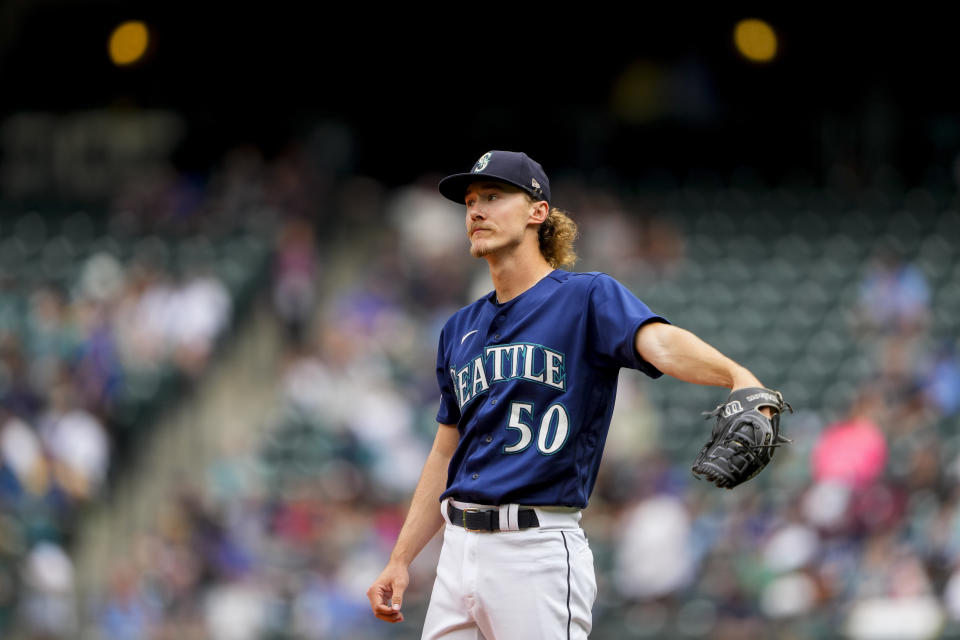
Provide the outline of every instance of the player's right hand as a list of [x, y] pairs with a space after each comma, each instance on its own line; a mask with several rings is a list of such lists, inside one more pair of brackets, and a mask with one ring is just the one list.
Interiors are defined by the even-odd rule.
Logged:
[[384, 570], [367, 592], [374, 615], [381, 620], [393, 623], [402, 622], [404, 619], [402, 611], [402, 600], [404, 592], [409, 582], [409, 575], [406, 567], [394, 564], [388, 564]]

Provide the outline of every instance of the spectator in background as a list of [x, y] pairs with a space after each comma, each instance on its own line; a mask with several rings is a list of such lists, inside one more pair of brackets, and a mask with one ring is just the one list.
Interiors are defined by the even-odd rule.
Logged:
[[98, 494], [106, 478], [109, 462], [110, 445], [109, 436], [102, 422], [78, 403], [77, 391], [71, 378], [64, 376], [50, 391], [50, 404], [48, 410], [38, 420], [38, 429], [44, 446], [51, 456], [56, 478], [72, 498], [79, 501], [89, 500]]
[[12, 412], [29, 420], [35, 417], [42, 407], [43, 401], [38, 390], [31, 384], [29, 367], [24, 357], [20, 341], [10, 336], [2, 336], [0, 340], [0, 388], [3, 405]]
[[40, 440], [31, 426], [4, 406], [0, 404], [0, 466], [12, 474], [9, 480], [16, 483], [4, 482], [4, 487], [0, 490], [4, 494], [12, 493], [11, 498], [23, 492], [39, 495], [45, 494], [50, 485], [48, 468]]
[[893, 536], [877, 535], [867, 540], [857, 576], [854, 597], [850, 605], [844, 627], [844, 635], [854, 640], [874, 640], [880, 638], [896, 638], [906, 640], [923, 640], [941, 637], [945, 615], [944, 608], [935, 596], [934, 590], [921, 561], [912, 549], [897, 542]]
[[389, 198], [385, 206], [385, 215], [396, 235], [372, 252], [380, 261], [378, 268], [383, 282], [387, 283], [392, 293], [402, 292], [406, 298], [416, 298], [425, 309], [456, 307], [461, 295], [460, 285], [469, 275], [471, 265], [458, 258], [462, 248], [463, 230], [450, 202], [441, 197], [431, 185], [420, 183], [400, 190]]
[[62, 292], [58, 288], [45, 286], [35, 290], [30, 297], [30, 310], [27, 322], [27, 343], [32, 359], [70, 360], [75, 355], [79, 341], [76, 329], [70, 320], [67, 306]]
[[827, 426], [815, 445], [811, 457], [813, 480], [823, 483], [837, 483], [855, 490], [868, 487], [875, 483], [883, 474], [887, 458], [887, 439], [876, 420], [883, 407], [883, 399], [874, 389], [864, 388], [857, 396], [847, 416]]
[[82, 337], [73, 364], [73, 375], [77, 384], [77, 389], [85, 406], [104, 411], [111, 407], [119, 392], [122, 376], [121, 358], [117, 342], [113, 319], [100, 305], [88, 300], [83, 300], [76, 306], [76, 314], [79, 320], [78, 324], [82, 327]]
[[205, 628], [212, 640], [257, 640], [264, 637], [269, 619], [269, 610], [270, 598], [265, 589], [252, 579], [240, 578], [233, 578], [228, 580], [223, 580], [211, 586], [205, 595], [203, 617]]
[[204, 371], [219, 337], [228, 324], [232, 314], [232, 300], [223, 282], [204, 264], [197, 264], [188, 269], [171, 304], [171, 336], [174, 360], [182, 373], [194, 377]]
[[630, 506], [623, 513], [615, 556], [615, 578], [619, 592], [627, 597], [641, 601], [654, 600], [671, 596], [689, 585], [694, 576], [695, 569], [694, 546], [691, 540], [692, 526], [691, 517], [679, 494], [665, 490], [653, 492]]
[[922, 373], [920, 383], [925, 397], [941, 416], [948, 417], [956, 415], [960, 409], [960, 355], [955, 342], [944, 342], [941, 346], [920, 369]]
[[644, 283], [671, 276], [684, 261], [685, 253], [684, 239], [677, 228], [664, 218], [648, 213], [641, 216], [618, 198], [602, 190], [590, 192], [583, 204], [583, 243], [585, 253], [591, 256], [593, 268], [631, 281]]
[[647, 267], [646, 256], [641, 250], [642, 236], [633, 216], [618, 199], [603, 190], [588, 194], [584, 207], [589, 213], [583, 215], [583, 231], [582, 250], [587, 254], [592, 256], [596, 270], [610, 273], [623, 278], [633, 278], [638, 270], [643, 271]]
[[150, 637], [151, 621], [157, 614], [155, 608], [143, 594], [139, 584], [136, 567], [131, 563], [121, 561], [120, 565], [112, 570], [104, 601], [97, 611], [97, 622], [103, 636], [111, 640], [135, 640]]
[[125, 369], [141, 370], [160, 366], [166, 359], [169, 301], [173, 295], [173, 288], [169, 276], [163, 268], [148, 259], [138, 258], [131, 266], [126, 289], [117, 304], [113, 319], [121, 358]]
[[912, 334], [926, 327], [929, 319], [930, 292], [926, 277], [916, 265], [905, 261], [900, 253], [892, 246], [888, 244], [877, 249], [859, 289], [857, 323], [861, 329], [869, 333], [887, 334], [900, 332]]
[[181, 373], [193, 376], [204, 370], [219, 337], [228, 324], [231, 317], [233, 302], [222, 280], [211, 271], [209, 264], [200, 259], [185, 266], [183, 276], [177, 280], [170, 273], [147, 262], [136, 263], [130, 271], [125, 291], [110, 319], [118, 335], [119, 349], [126, 367], [133, 370], [156, 369], [173, 363]]
[[284, 223], [278, 235], [274, 260], [273, 283], [273, 305], [283, 324], [289, 341], [295, 346], [303, 345], [306, 329], [316, 302], [316, 282], [318, 275], [318, 258], [313, 226], [304, 218], [293, 218]]
[[34, 638], [65, 640], [75, 638], [78, 630], [78, 621], [73, 562], [58, 544], [46, 540], [35, 545], [26, 557], [22, 573], [25, 592], [21, 602], [21, 616]]
[[890, 444], [880, 422], [887, 411], [880, 389], [867, 386], [861, 390], [854, 400], [847, 416], [828, 425], [818, 439], [811, 454], [812, 485], [807, 492], [806, 505], [807, 518], [822, 529], [834, 533], [878, 532], [897, 525], [903, 514], [905, 496], [902, 490], [886, 480]]
[[686, 253], [686, 245], [684, 237], [680, 231], [666, 219], [652, 215], [645, 218], [642, 237], [643, 241], [641, 253], [655, 273], [657, 278], [670, 277], [685, 263]]

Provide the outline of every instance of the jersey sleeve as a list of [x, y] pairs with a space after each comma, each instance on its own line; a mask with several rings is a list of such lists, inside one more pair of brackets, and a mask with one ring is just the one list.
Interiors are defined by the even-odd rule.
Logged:
[[654, 313], [628, 289], [615, 279], [606, 274], [599, 273], [593, 282], [589, 297], [590, 337], [595, 353], [602, 361], [610, 366], [624, 367], [636, 369], [653, 378], [663, 376], [662, 372], [637, 354], [635, 344], [635, 337], [638, 330], [644, 325], [650, 322], [670, 322], [666, 319]]
[[439, 424], [457, 424], [460, 419], [460, 411], [453, 385], [453, 381], [447, 365], [445, 338], [445, 331], [441, 331], [437, 353], [436, 374], [440, 392], [440, 404], [436, 418]]

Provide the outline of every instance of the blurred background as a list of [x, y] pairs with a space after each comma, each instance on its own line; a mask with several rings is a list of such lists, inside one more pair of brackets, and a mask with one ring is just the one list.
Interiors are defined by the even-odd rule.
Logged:
[[581, 226], [577, 270], [610, 272], [660, 314], [694, 331], [783, 392], [796, 411], [783, 424], [792, 441], [761, 476], [731, 493], [695, 481], [688, 468], [711, 428], [699, 413], [723, 401], [725, 391], [623, 372], [605, 459], [583, 523], [594, 552], [600, 592], [594, 610], [594, 638], [960, 638], [960, 212], [960, 90], [954, 78], [958, 53], [951, 21], [935, 14], [713, 9], [639, 14], [549, 8], [427, 12], [393, 8], [53, 0], [3, 0], [0, 14], [0, 637], [35, 639], [419, 638], [441, 541], [435, 538], [414, 563], [401, 626], [374, 620], [364, 593], [389, 556], [436, 428], [435, 352], [439, 330], [449, 315], [491, 289], [485, 263], [469, 258], [461, 210], [435, 192], [440, 176], [467, 169], [489, 149], [523, 150], [544, 164], [557, 204]]

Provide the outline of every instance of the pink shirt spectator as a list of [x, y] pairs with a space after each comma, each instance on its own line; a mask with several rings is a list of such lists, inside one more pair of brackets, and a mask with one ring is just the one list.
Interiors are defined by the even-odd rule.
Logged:
[[814, 478], [819, 482], [827, 482], [832, 481], [847, 485], [854, 489], [864, 488], [875, 482], [882, 475], [887, 459], [887, 445], [884, 434], [873, 421], [865, 417], [855, 417], [850, 419], [832, 424], [823, 432], [812, 453], [812, 470]]

